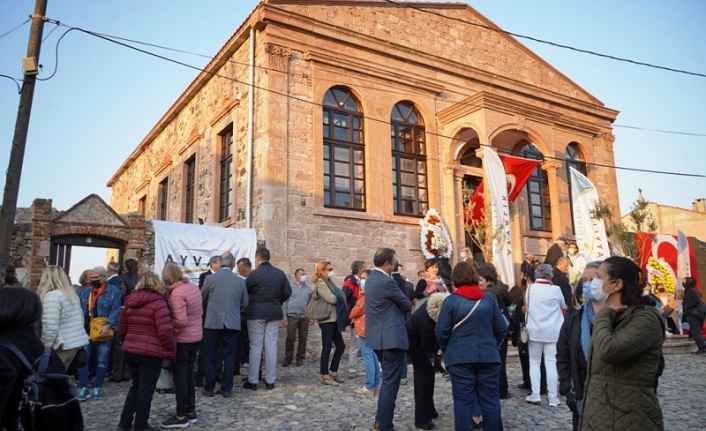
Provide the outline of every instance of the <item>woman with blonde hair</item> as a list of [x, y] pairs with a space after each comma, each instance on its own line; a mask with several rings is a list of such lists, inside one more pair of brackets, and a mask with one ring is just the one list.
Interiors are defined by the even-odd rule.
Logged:
[[163, 421], [161, 426], [165, 428], [187, 427], [191, 421], [197, 421], [195, 410], [195, 391], [194, 366], [203, 336], [203, 328], [202, 324], [203, 306], [201, 293], [198, 287], [183, 275], [181, 268], [176, 263], [169, 263], [163, 268], [162, 277], [168, 286], [169, 302], [173, 317], [174, 332], [176, 339], [176, 360], [173, 373], [176, 401], [176, 414]]
[[89, 343], [89, 339], [84, 328], [84, 318], [81, 308], [80, 300], [70, 283], [63, 269], [54, 265], [48, 265], [43, 271], [37, 291], [43, 307], [41, 341], [45, 346], [53, 348], [61, 359], [67, 371], [78, 350]]
[[132, 383], [126, 398], [117, 431], [125, 431], [133, 428], [133, 418], [135, 430], [155, 429], [148, 426], [148, 421], [152, 399], [161, 370], [163, 358], [174, 362], [176, 358], [176, 342], [170, 309], [165, 296], [166, 290], [161, 278], [151, 272], [147, 272], [141, 277], [134, 291], [125, 296], [125, 307], [119, 322], [118, 335], [123, 341], [122, 347], [126, 363], [130, 370]]
[[[315, 286], [315, 290], [320, 297], [332, 306], [329, 318], [318, 321], [322, 336], [322, 351], [320, 361], [320, 371], [322, 384], [335, 386], [345, 381], [338, 374], [339, 364], [345, 349], [345, 343], [341, 334], [348, 324], [348, 316], [346, 298], [342, 291], [335, 285], [332, 279], [335, 275], [331, 263], [327, 261], [322, 261], [317, 264], [315, 273], [312, 281]], [[336, 348], [329, 368], [329, 361], [332, 345]]]

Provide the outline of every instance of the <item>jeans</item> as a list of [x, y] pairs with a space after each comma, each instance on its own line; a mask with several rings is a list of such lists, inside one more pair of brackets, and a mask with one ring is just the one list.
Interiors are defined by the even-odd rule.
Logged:
[[544, 354], [544, 363], [546, 371], [547, 391], [549, 399], [552, 400], [557, 398], [558, 384], [558, 374], [556, 364], [556, 342], [548, 343], [530, 340], [528, 346], [530, 361], [530, 375], [532, 390], [532, 394], [540, 395], [540, 382], [541, 376], [540, 365], [542, 361], [542, 354]]
[[403, 367], [406, 367], [406, 351], [401, 349], [387, 349], [383, 350], [376, 350], [375, 352], [381, 364], [384, 375], [380, 389], [375, 420], [378, 424], [381, 431], [390, 431], [394, 430], [393, 422], [396, 399], [398, 394]]
[[349, 348], [348, 362], [348, 366], [350, 370], [356, 370], [358, 361], [357, 357], [359, 352], [362, 352], [359, 345], [359, 341], [358, 337], [355, 332], [355, 330], [351, 325], [350, 329], [350, 334], [351, 340]]
[[177, 343], [177, 359], [174, 365], [174, 370], [173, 374], [177, 407], [176, 414], [180, 417], [185, 416], [187, 412], [195, 412], [195, 393], [194, 366], [201, 342], [195, 342], [193, 343]]
[[[342, 333], [338, 331], [337, 322], [320, 323], [319, 325], [322, 336], [322, 351], [320, 361], [320, 375], [329, 375], [329, 370], [333, 372], [338, 372], [339, 365], [345, 349], [345, 343], [341, 334]], [[332, 345], [335, 345], [336, 350], [335, 351], [329, 368], [329, 361]]]
[[361, 352], [362, 360], [365, 366], [366, 376], [365, 388], [369, 390], [374, 390], [375, 387], [380, 385], [381, 380], [380, 377], [380, 364], [374, 350], [366, 347], [365, 338], [356, 336], [358, 341]]
[[276, 320], [248, 320], [248, 329], [250, 341], [250, 350], [248, 382], [252, 384], [257, 384], [260, 370], [260, 366], [262, 357], [263, 343], [265, 348], [265, 384], [274, 384], [276, 379], [277, 353], [277, 342], [280, 324], [281, 320]]
[[483, 430], [488, 431], [502, 431], [503, 427], [501, 411], [501, 404], [499, 394], [499, 378], [501, 363], [464, 363], [447, 366], [452, 386], [452, 393], [454, 405], [454, 415], [455, 431], [466, 431], [472, 428], [472, 420], [473, 412], [479, 405], [482, 412], [483, 422]]
[[87, 365], [77, 370], [79, 378], [79, 387], [83, 388], [88, 387], [88, 379], [91, 350], [91, 346], [95, 346], [97, 358], [96, 377], [95, 375], [94, 387], [102, 387], [108, 368], [109, 358], [110, 360], [111, 347], [113, 339], [112, 338], [104, 342], [99, 342], [89, 341], [89, 344], [84, 347], [87, 355]]
[[206, 344], [206, 356], [204, 362], [205, 379], [204, 386], [204, 391], [213, 391], [215, 387], [216, 369], [216, 359], [219, 342], [221, 345], [223, 360], [223, 370], [221, 384], [221, 391], [228, 392], [232, 391], [233, 385], [233, 380], [236, 352], [236, 347], [239, 331], [225, 328], [223, 329], [208, 329], [204, 328], [204, 340]]
[[294, 355], [294, 341], [298, 334], [297, 354], [296, 352], [297, 359], [303, 360], [305, 358], [306, 350], [306, 344], [308, 336], [309, 324], [310, 323], [309, 319], [305, 317], [301, 318], [288, 316], [287, 335], [285, 345], [285, 359], [292, 360]]
[[134, 430], [140, 430], [148, 428], [148, 420], [150, 413], [152, 399], [161, 371], [162, 363], [162, 359], [126, 353], [124, 353], [125, 361], [130, 370], [132, 382], [126, 398], [120, 419], [119, 426], [128, 430], [134, 418]]
[[689, 328], [691, 336], [699, 349], [706, 349], [706, 344], [703, 337], [702, 331], [703, 321], [698, 320], [695, 316], [689, 316], [685, 317], [689, 324]]

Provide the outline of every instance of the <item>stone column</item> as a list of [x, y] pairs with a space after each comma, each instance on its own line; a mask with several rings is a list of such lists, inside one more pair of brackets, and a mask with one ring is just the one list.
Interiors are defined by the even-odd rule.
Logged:
[[542, 163], [542, 167], [547, 173], [550, 199], [551, 215], [551, 225], [553, 239], [563, 235], [561, 217], [561, 208], [559, 200], [558, 184], [557, 179], [557, 171], [561, 166], [561, 162], [554, 160], [547, 160]]
[[32, 214], [31, 225], [32, 223], [31, 248], [29, 261], [28, 276], [29, 286], [32, 290], [36, 290], [45, 265], [49, 263], [51, 242], [52, 219], [51, 215], [52, 203], [52, 199], [34, 199], [32, 206]]
[[450, 238], [453, 243], [453, 256], [458, 256], [458, 250], [461, 245], [458, 241], [458, 232], [464, 228], [459, 223], [457, 215], [459, 206], [459, 198], [455, 181], [455, 174], [458, 168], [459, 164], [454, 162], [443, 164], [443, 190], [446, 192], [442, 194], [442, 200], [443, 212], [440, 211], [448, 228]]

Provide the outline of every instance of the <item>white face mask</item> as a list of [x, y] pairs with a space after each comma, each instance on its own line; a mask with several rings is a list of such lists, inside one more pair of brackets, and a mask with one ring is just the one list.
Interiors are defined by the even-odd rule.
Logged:
[[335, 277], [335, 272], [333, 271], [329, 271], [328, 274], [328, 278], [330, 279]]
[[364, 289], [365, 285], [366, 279], [361, 279], [359, 283], [360, 289]]
[[306, 275], [302, 275], [300, 279], [302, 284], [306, 282], [307, 281], [307, 277]]
[[460, 258], [463, 259], [465, 259], [466, 255], [466, 253], [465, 252], [461, 252], [460, 254]]
[[604, 284], [602, 279], [594, 278], [591, 282], [590, 288], [591, 294], [595, 302], [605, 303], [608, 298], [610, 293], [603, 291], [603, 284]]

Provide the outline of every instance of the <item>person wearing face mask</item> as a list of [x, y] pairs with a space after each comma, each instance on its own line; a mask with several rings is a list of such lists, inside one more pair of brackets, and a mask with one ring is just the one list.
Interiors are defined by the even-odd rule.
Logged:
[[588, 347], [591, 337], [591, 333], [596, 314], [604, 307], [604, 303], [596, 301], [591, 292], [591, 283], [601, 262], [591, 262], [585, 266], [582, 278], [582, 294], [586, 301], [582, 307], [568, 315], [562, 326], [557, 344], [557, 369], [559, 377], [559, 393], [566, 396], [566, 403], [573, 415], [572, 423], [574, 431], [578, 430], [579, 420], [580, 403], [583, 398], [583, 390], [587, 372]]
[[662, 413], [658, 398], [652, 389], [655, 373], [658, 367], [665, 335], [665, 324], [659, 312], [653, 305], [652, 300], [644, 298], [640, 281], [641, 270], [635, 263], [625, 257], [611, 256], [600, 265], [591, 284], [590, 293], [597, 302], [603, 302], [607, 305], [596, 313], [588, 349], [588, 372], [585, 383], [584, 400], [580, 413], [579, 430], [636, 430], [647, 431], [664, 429]]
[[[355, 260], [351, 265], [351, 273], [345, 279], [341, 290], [345, 294], [348, 308], [348, 315], [352, 311], [360, 294], [361, 290], [360, 284], [365, 267], [365, 262], [361, 260]], [[357, 377], [357, 364], [360, 348], [354, 328], [354, 324], [351, 324], [350, 331], [350, 336], [351, 340], [349, 349], [348, 368], [348, 378], [353, 378]]]
[[[312, 282], [315, 286], [317, 294], [332, 307], [332, 311], [328, 319], [318, 321], [322, 337], [322, 350], [320, 360], [321, 384], [336, 386], [345, 381], [338, 373], [339, 365], [345, 349], [345, 344], [342, 335], [349, 323], [347, 301], [344, 293], [337, 287], [333, 281], [335, 274], [332, 264], [327, 261], [321, 261], [316, 266], [316, 270]], [[329, 367], [329, 359], [331, 354], [332, 346], [336, 347]]]
[[[102, 317], [107, 318], [105, 325], [101, 328], [100, 333], [102, 339], [108, 336], [111, 330], [116, 331], [118, 324], [118, 318], [121, 307], [121, 296], [117, 286], [107, 283], [107, 271], [103, 266], [93, 268], [89, 277], [91, 287], [83, 291], [81, 295], [81, 307], [84, 314], [84, 320], [87, 333], [90, 333], [89, 326], [91, 319]], [[85, 366], [78, 369], [79, 382], [78, 399], [82, 401], [92, 398], [97, 400], [102, 398], [102, 387], [107, 372], [113, 338], [111, 337], [104, 341], [91, 340], [85, 348], [87, 355], [87, 362]], [[95, 347], [97, 366], [93, 394], [88, 393], [88, 379], [91, 347]]]
[[305, 357], [309, 326], [312, 324], [305, 314], [306, 305], [310, 294], [312, 293], [312, 289], [307, 283], [307, 277], [304, 269], [300, 268], [295, 270], [295, 282], [291, 285], [292, 289], [292, 294], [288, 300], [282, 305], [284, 320], [283, 319], [284, 327], [287, 328], [287, 335], [285, 345], [285, 358], [283, 364], [284, 367], [291, 365], [294, 354], [294, 343], [296, 335], [298, 334], [298, 342], [296, 362], [296, 366], [301, 366]]
[[463, 247], [462, 247], [459, 254], [460, 260], [462, 262], [464, 262], [474, 267], [476, 266], [474, 260], [473, 262], [473, 258], [470, 247], [465, 246]]
[[576, 243], [573, 242], [569, 244], [566, 257], [569, 261], [570, 265], [568, 272], [569, 283], [573, 293], [578, 302], [582, 297], [582, 275], [584, 270], [590, 259], [579, 253], [579, 249]]

